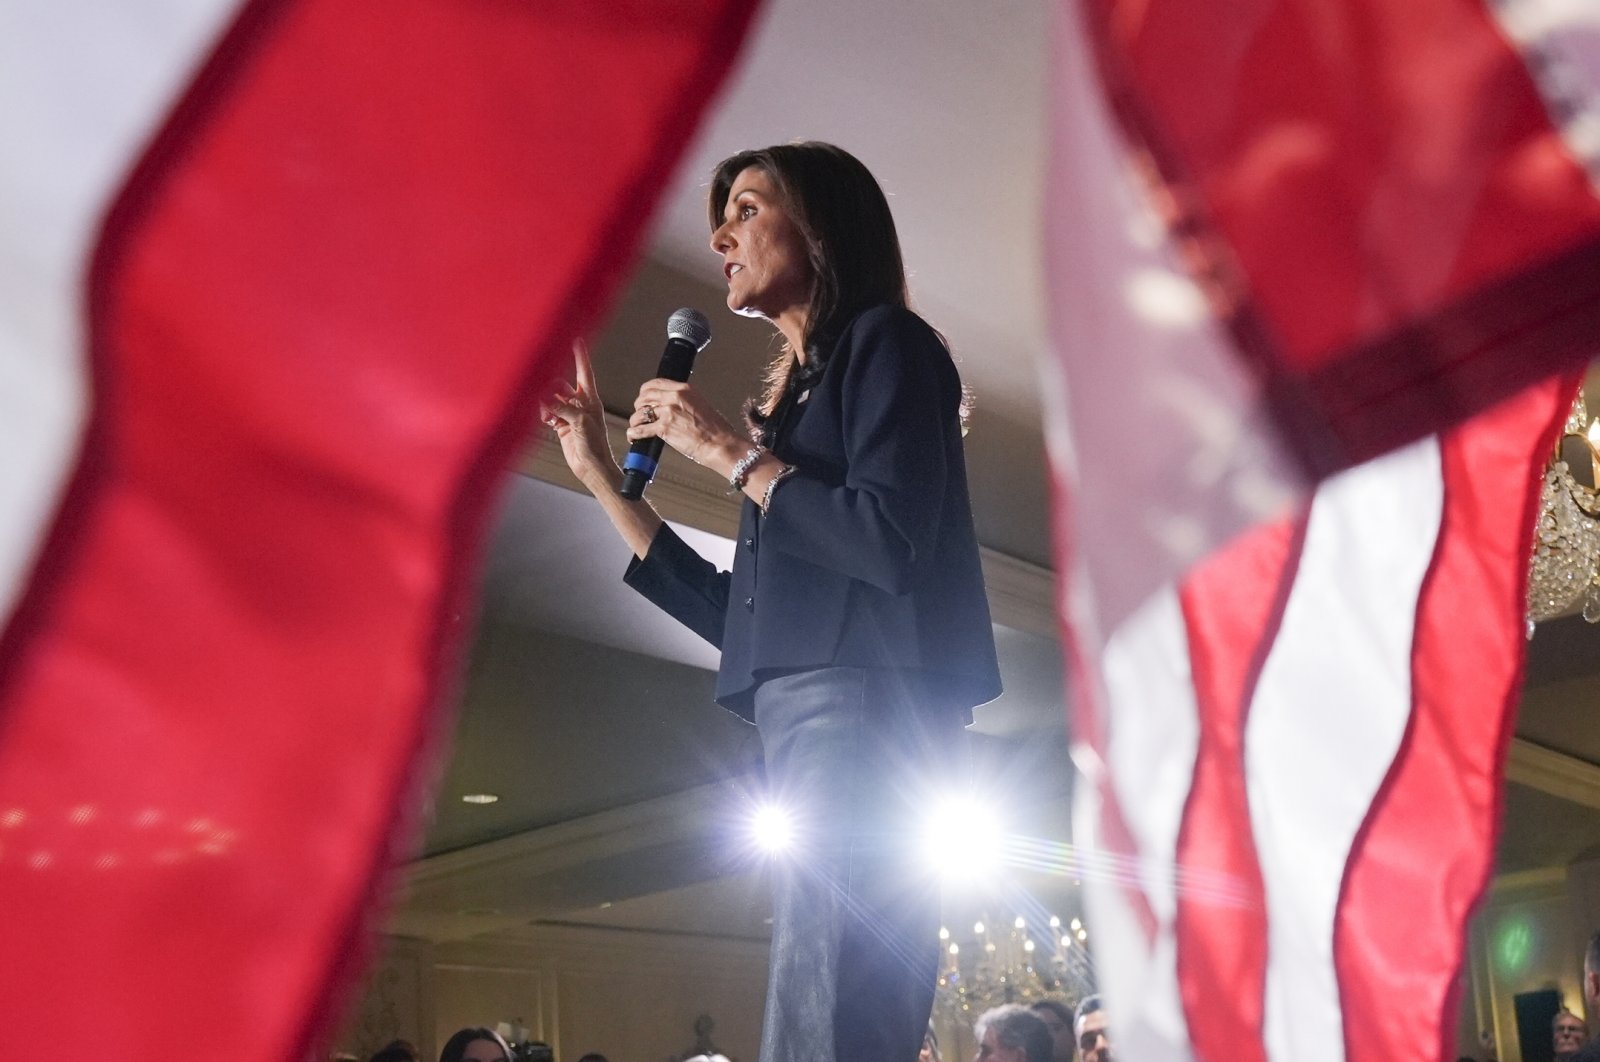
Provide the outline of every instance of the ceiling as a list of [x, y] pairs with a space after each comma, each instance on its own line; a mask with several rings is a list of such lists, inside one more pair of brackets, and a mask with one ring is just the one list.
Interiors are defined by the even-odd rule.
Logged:
[[[630, 409], [633, 388], [653, 371], [668, 314], [680, 306], [699, 306], [711, 316], [716, 338], [697, 364], [695, 383], [726, 413], [735, 415], [773, 347], [768, 327], [724, 313], [717, 261], [706, 247], [704, 185], [715, 162], [739, 149], [800, 138], [830, 139], [859, 155], [887, 189], [902, 233], [915, 304], [950, 340], [979, 405], [967, 454], [1006, 693], [979, 711], [970, 739], [975, 775], [991, 781], [1007, 805], [1015, 836], [1066, 843], [1071, 776], [1051, 594], [1049, 520], [1036, 363], [1045, 353], [1040, 237], [1050, 5], [1040, 0], [927, 0], [914, 9], [846, 0], [777, 0], [768, 4], [730, 86], [672, 183], [646, 255], [593, 346], [599, 383], [613, 413]], [[477, 634], [462, 685], [459, 724], [425, 839], [393, 921], [396, 931], [440, 940], [508, 933], [536, 921], [758, 938], [766, 932], [760, 867], [737, 844], [739, 815], [758, 787], [759, 744], [753, 728], [711, 703], [716, 653], [621, 584], [628, 554], [590, 498], [578, 492], [541, 431], [508, 484], [485, 564]], [[1573, 618], [1544, 625], [1531, 647], [1528, 691], [1513, 751], [1500, 870], [1522, 874], [1560, 865], [1600, 840], [1600, 631]], [[736, 507], [704, 471], [668, 456], [650, 497], [706, 557], [727, 559]], [[1016, 872], [1015, 882], [1063, 917], [1078, 908], [1071, 878], [1037, 869]], [[497, 793], [498, 803], [468, 806], [462, 795]]]

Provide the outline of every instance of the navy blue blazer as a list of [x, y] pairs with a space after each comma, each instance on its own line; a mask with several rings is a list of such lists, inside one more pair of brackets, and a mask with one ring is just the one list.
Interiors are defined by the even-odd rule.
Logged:
[[962, 712], [996, 697], [1001, 688], [967, 485], [958, 410], [962, 390], [951, 356], [933, 329], [909, 310], [883, 304], [861, 313], [844, 328], [818, 375], [786, 395], [767, 425], [772, 451], [797, 471], [776, 487], [768, 513], [744, 500], [733, 572], [719, 572], [664, 524], [644, 558], [631, 561], [625, 582], [723, 651], [715, 699], [744, 718], [752, 718], [754, 689], [766, 676], [826, 666], [898, 668], [921, 678], [924, 696]]

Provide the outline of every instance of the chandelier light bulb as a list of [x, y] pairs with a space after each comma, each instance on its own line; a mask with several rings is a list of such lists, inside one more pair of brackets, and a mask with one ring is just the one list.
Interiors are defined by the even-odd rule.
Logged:
[[[1064, 927], [1062, 919], [1032, 907], [1019, 914], [1017, 906], [1008, 905], [978, 909], [985, 916], [971, 924], [975, 936], [963, 953], [948, 933], [941, 932], [939, 974], [935, 988], [936, 1012], [968, 1019], [990, 1008], [1012, 1002], [1024, 1003], [1061, 995], [1082, 997], [1092, 990], [1093, 972], [1088, 963], [1078, 961], [1089, 954], [1086, 944], [1073, 949], [1072, 931]], [[1042, 929], [1046, 919], [1052, 924], [1048, 935]], [[993, 932], [989, 924], [991, 916], [995, 919]]]
[[1082, 924], [1079, 918], [1074, 917], [1070, 923], [1071, 930], [1077, 931], [1082, 929]]
[[949, 940], [950, 934], [948, 928], [941, 926], [939, 932], [939, 939], [943, 941]]
[[1085, 941], [1087, 938], [1086, 930], [1079, 928], [1076, 934], [1079, 941]]

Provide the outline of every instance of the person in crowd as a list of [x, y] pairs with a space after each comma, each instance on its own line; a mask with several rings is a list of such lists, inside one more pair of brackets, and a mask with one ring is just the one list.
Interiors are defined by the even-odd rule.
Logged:
[[1589, 1038], [1586, 1023], [1577, 1015], [1563, 1006], [1556, 1014], [1552, 1022], [1552, 1032], [1553, 1048], [1555, 1062], [1569, 1062], [1582, 1048]]
[[938, 888], [932, 870], [914, 854], [916, 813], [925, 807], [972, 707], [998, 696], [1000, 685], [962, 452], [964, 393], [953, 359], [939, 334], [910, 309], [898, 236], [883, 191], [863, 163], [833, 145], [804, 142], [739, 153], [716, 167], [710, 193], [711, 247], [722, 259], [729, 309], [770, 321], [782, 343], [760, 398], [747, 406], [745, 430], [736, 429], [689, 384], [654, 378], [640, 387], [626, 431], [630, 440], [656, 439], [722, 477], [743, 500], [733, 571], [723, 573], [697, 555], [648, 505], [619, 496], [622, 473], [607, 444], [602, 404], [586, 354], [575, 350], [576, 381], [557, 388], [542, 408], [570, 467], [633, 551], [625, 582], [722, 650], [715, 698], [759, 729], [769, 793], [797, 821], [799, 856], [774, 868], [772, 946], [760, 1062], [880, 1062], [915, 1058], [930, 1016], [938, 959]]
[[1075, 1051], [1073, 1020], [1073, 1011], [1065, 1001], [1053, 998], [1046, 998], [1030, 1004], [1030, 1008], [1045, 1024], [1051, 1033], [1053, 1041], [1052, 1062], [1072, 1062]]
[[[1585, 952], [1582, 976], [1582, 992], [1588, 1014], [1600, 1014], [1600, 931], [1596, 931], [1591, 937]], [[1571, 1062], [1600, 1062], [1600, 1036], [1590, 1040], [1571, 1056]]]
[[1081, 1000], [1074, 1016], [1074, 1036], [1081, 1055], [1081, 1062], [1114, 1062], [1114, 1055], [1111, 1043], [1106, 1013], [1098, 995], [1090, 995]]
[[974, 1032], [979, 1045], [973, 1062], [1050, 1062], [1053, 1052], [1053, 1040], [1046, 1025], [1035, 1012], [1020, 1004], [1007, 1004], [986, 1010], [975, 1023]]
[[592, 1052], [582, 1055], [577, 1062], [609, 1062], [606, 1056], [597, 1052]]
[[931, 1021], [924, 1035], [922, 1046], [917, 1056], [918, 1062], [942, 1062], [942, 1057], [939, 1049], [937, 1036]]
[[492, 1029], [481, 1027], [471, 1027], [460, 1030], [450, 1037], [442, 1049], [439, 1062], [514, 1062], [514, 1057], [510, 1047], [502, 1037]]
[[408, 1041], [397, 1039], [387, 1044], [372, 1055], [367, 1062], [421, 1062], [420, 1054], [415, 1046]]

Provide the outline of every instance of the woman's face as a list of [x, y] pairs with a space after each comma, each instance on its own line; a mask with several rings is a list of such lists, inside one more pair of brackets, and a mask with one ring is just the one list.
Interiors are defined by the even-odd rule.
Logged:
[[509, 1062], [500, 1046], [492, 1040], [482, 1039], [476, 1039], [467, 1044], [463, 1057], [463, 1062]]
[[810, 301], [812, 275], [806, 243], [800, 228], [790, 216], [770, 176], [761, 168], [751, 167], [741, 172], [732, 183], [722, 223], [711, 235], [711, 248], [723, 257], [723, 272], [728, 285], [727, 304], [733, 312], [775, 320], [805, 313]]

